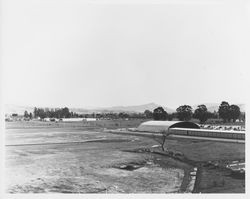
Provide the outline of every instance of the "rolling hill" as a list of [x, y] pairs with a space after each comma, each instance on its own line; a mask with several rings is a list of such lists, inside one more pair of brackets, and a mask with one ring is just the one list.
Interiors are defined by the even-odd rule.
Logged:
[[[160, 105], [153, 103], [149, 103], [147, 104], [140, 105], [134, 106], [121, 106], [107, 107], [103, 108], [87, 109], [89, 113], [90, 112], [102, 112], [100, 113], [107, 112], [128, 112], [142, 113], [146, 110], [148, 110], [152, 111], [156, 108], [160, 106]], [[72, 108], [74, 109], [70, 109], [75, 112], [83, 113], [87, 110], [85, 109], [78, 109]], [[166, 107], [162, 107], [169, 113], [174, 112], [174, 109], [173, 109]]]

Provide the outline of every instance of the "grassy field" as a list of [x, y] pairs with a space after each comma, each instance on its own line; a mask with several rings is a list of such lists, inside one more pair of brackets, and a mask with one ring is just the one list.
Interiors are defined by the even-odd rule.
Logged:
[[129, 121], [122, 120], [110, 121], [111, 120], [82, 123], [18, 122], [12, 122], [6, 123], [6, 190], [10, 193], [52, 193], [56, 192], [63, 193], [169, 193], [184, 192], [189, 180], [189, 171], [196, 165], [199, 169], [195, 188], [195, 192], [208, 193], [245, 193], [245, 179], [232, 176], [230, 171], [220, 166], [207, 166], [207, 162], [222, 164], [229, 161], [245, 159], [245, 144], [227, 143], [200, 140], [172, 139], [167, 140], [165, 147], [170, 151], [182, 153], [187, 161], [180, 161], [167, 156], [148, 152], [134, 152], [140, 149], [146, 149], [155, 150], [152, 146], [158, 144], [155, 140], [143, 137], [127, 135], [116, 135], [103, 132], [103, 128], [115, 128], [136, 127], [142, 122], [141, 120]]
[[94, 121], [74, 122], [52, 122], [32, 121], [24, 121], [10, 122], [6, 122], [6, 129], [11, 129], [30, 128], [79, 128], [85, 128], [89, 127], [93, 129], [94, 128], [107, 128], [112, 129], [121, 128], [125, 128], [136, 127], [143, 122], [148, 120], [139, 119], [131, 120], [125, 120], [119, 119], [117, 120], [100, 120]]

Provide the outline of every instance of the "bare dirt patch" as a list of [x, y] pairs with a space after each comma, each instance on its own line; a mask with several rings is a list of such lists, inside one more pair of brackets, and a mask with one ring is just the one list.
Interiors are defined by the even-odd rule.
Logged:
[[[220, 167], [206, 167], [206, 163], [210, 161], [219, 161], [224, 162], [245, 159], [245, 144], [215, 142], [211, 141], [176, 139], [170, 139], [166, 141], [165, 148], [174, 153], [182, 153], [188, 162], [180, 161], [158, 154], [152, 154], [150, 151], [153, 145], [157, 144], [153, 139], [128, 135], [117, 135], [104, 133], [102, 129], [107, 127], [116, 128], [115, 120], [107, 123], [88, 124], [88, 127], [81, 124], [60, 124], [59, 128], [54, 128], [58, 126], [51, 123], [50, 127], [41, 125], [38, 129], [31, 125], [26, 128], [24, 124], [12, 124], [6, 131], [6, 143], [10, 144], [31, 143], [37, 143], [44, 142], [46, 144], [40, 146], [18, 146], [6, 147], [6, 190], [10, 193], [85, 193], [154, 193], [177, 192], [184, 192], [189, 181], [189, 173], [192, 167], [189, 163], [194, 163], [198, 166], [197, 179], [195, 186], [195, 192], [202, 193], [245, 193], [245, 177], [234, 176], [230, 171]], [[76, 144], [72, 143], [61, 145], [45, 145], [50, 142], [71, 142], [92, 139], [104, 139], [108, 139], [104, 141]], [[126, 123], [121, 123], [120, 126], [126, 126]], [[130, 126], [136, 125], [136, 122]]]
[[[164, 167], [154, 161], [154, 155], [150, 154], [142, 154], [122, 151], [125, 149], [141, 147], [145, 146], [152, 145], [153, 141], [149, 139], [141, 138], [137, 138], [133, 136], [127, 136], [111, 135], [99, 132], [74, 131], [72, 128], [72, 138], [69, 130], [60, 132], [56, 129], [47, 129], [33, 134], [33, 129], [21, 129], [12, 131], [12, 133], [10, 128], [7, 132], [11, 137], [6, 136], [10, 145], [13, 143], [24, 143], [28, 141], [30, 143], [45, 140], [44, 145], [33, 145], [11, 146], [6, 147], [6, 191], [9, 193], [102, 193], [161, 193], [178, 192], [181, 186], [184, 175], [184, 170], [180, 167], [178, 168]], [[79, 144], [70, 143], [66, 144], [45, 144], [48, 142], [59, 140], [66, 136], [69, 140], [93, 138], [102, 136], [106, 136], [107, 140], [103, 141], [91, 142]], [[118, 165], [127, 165], [129, 169], [137, 164], [138, 168], [130, 170], [118, 168]]]

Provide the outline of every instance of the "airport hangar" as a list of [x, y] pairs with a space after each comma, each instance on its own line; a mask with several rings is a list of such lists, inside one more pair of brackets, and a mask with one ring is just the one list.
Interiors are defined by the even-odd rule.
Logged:
[[245, 131], [231, 131], [219, 130], [201, 129], [199, 125], [195, 123], [186, 121], [148, 121], [141, 124], [140, 124], [136, 131], [140, 132], [157, 133], [167, 132], [169, 134], [184, 136], [208, 137], [215, 138], [233, 139], [240, 140], [245, 140]]

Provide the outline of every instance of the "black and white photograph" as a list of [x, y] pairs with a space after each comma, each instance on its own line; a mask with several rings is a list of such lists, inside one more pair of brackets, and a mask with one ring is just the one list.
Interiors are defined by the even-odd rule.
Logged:
[[246, 119], [249, 87], [248, 86], [249, 74], [247, 70], [250, 65], [250, 1], [246, 0], [126, 0], [2, 0], [1, 9], [1, 113], [2, 117], [1, 132], [2, 191], [4, 198], [28, 195], [32, 197], [41, 196], [52, 198], [58, 194], [65, 196], [106, 196], [121, 195], [125, 197], [137, 194], [166, 198], [173, 195], [183, 197], [193, 195], [229, 194], [245, 198], [247, 192], [246, 163], [246, 147], [245, 143], [247, 131]]

